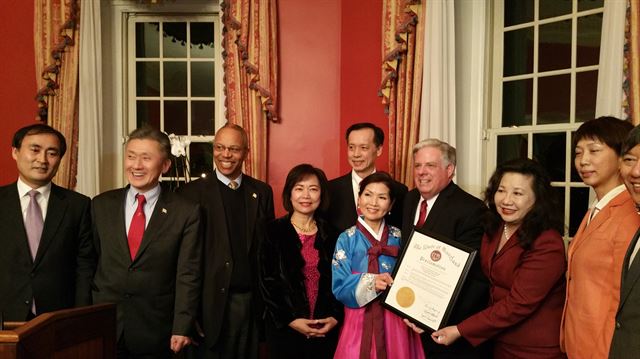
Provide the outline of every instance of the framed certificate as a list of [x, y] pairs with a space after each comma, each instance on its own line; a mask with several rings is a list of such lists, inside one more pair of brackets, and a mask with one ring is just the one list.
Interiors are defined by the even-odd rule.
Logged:
[[446, 322], [476, 255], [477, 251], [436, 234], [420, 229], [412, 232], [396, 265], [393, 273], [394, 283], [386, 292], [382, 299], [383, 306], [426, 330], [434, 331], [440, 329]]

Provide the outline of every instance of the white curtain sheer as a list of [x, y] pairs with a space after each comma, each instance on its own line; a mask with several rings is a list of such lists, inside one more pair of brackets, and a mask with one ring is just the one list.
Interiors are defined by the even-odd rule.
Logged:
[[80, 25], [79, 84], [79, 115], [78, 156], [77, 191], [91, 197], [97, 195], [100, 191], [100, 183], [103, 123], [102, 118], [102, 59], [100, 1], [83, 1], [81, 6]]
[[426, 1], [424, 36], [424, 62], [419, 135], [419, 140], [430, 138], [438, 138], [454, 146], [456, 142], [456, 130], [455, 121], [456, 117], [455, 102], [455, 42], [454, 1]]
[[626, 11], [627, 5], [627, 1], [605, 1], [602, 27], [597, 90], [596, 108], [595, 113], [596, 117], [603, 116], [612, 116], [623, 119], [627, 117], [623, 109], [624, 94], [623, 87], [624, 35]]

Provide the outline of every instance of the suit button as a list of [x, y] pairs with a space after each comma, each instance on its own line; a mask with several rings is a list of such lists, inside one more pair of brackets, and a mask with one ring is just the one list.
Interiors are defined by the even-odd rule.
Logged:
[[621, 327], [621, 325], [617, 320], [615, 325], [616, 329], [620, 329]]
[[30, 301], [29, 300], [25, 300], [25, 304], [28, 305], [30, 304]]
[[35, 273], [30, 273], [30, 277], [33, 278], [35, 277]]
[[229, 267], [230, 266], [230, 262], [228, 261], [225, 262], [225, 267]]
[[221, 293], [225, 293], [225, 288], [221, 288], [220, 291]]
[[133, 272], [136, 270], [133, 268], [129, 268], [128, 270], [129, 272]]
[[125, 295], [124, 293], [124, 297], [127, 299], [130, 299], [131, 298], [131, 294], [126, 293]]

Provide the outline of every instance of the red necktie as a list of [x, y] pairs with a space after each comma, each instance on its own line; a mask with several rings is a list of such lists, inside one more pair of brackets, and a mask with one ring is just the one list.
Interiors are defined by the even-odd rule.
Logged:
[[130, 251], [131, 259], [134, 259], [140, 246], [143, 236], [145, 229], [146, 219], [144, 211], [144, 206], [146, 199], [143, 194], [136, 195], [138, 205], [136, 210], [131, 221], [128, 234], [128, 242]]
[[426, 220], [427, 212], [427, 201], [423, 200], [420, 205], [420, 209], [418, 222], [417, 222], [415, 227], [417, 228], [421, 228], [424, 224]]

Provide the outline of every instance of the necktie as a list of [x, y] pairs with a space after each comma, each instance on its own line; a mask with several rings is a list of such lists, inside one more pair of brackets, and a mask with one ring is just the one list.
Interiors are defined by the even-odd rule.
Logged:
[[40, 193], [36, 190], [32, 190], [27, 193], [31, 197], [27, 209], [25, 224], [28, 240], [30, 250], [33, 259], [35, 259], [42, 233], [43, 227], [43, 218], [41, 209], [39, 204], [37, 201], [37, 197]]
[[418, 222], [417, 222], [415, 227], [417, 228], [421, 228], [424, 224], [426, 220], [427, 212], [427, 201], [423, 200], [420, 205], [420, 209]]
[[231, 189], [236, 190], [238, 188], [238, 184], [235, 180], [231, 180], [228, 185]]
[[137, 208], [134, 214], [130, 224], [128, 235], [128, 242], [130, 251], [131, 259], [134, 259], [140, 246], [143, 236], [145, 230], [146, 220], [144, 210], [144, 204], [146, 203], [146, 199], [143, 194], [136, 195], [137, 201]]

